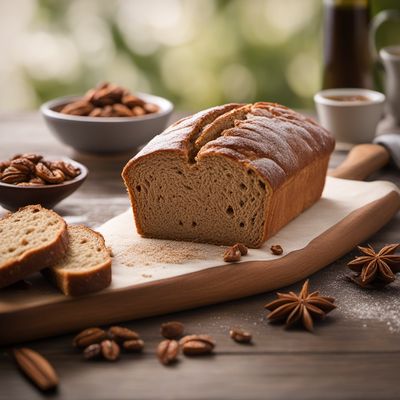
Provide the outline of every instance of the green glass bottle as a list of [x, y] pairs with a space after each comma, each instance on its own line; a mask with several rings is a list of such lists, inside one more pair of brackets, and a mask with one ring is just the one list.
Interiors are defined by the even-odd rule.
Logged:
[[324, 0], [324, 41], [323, 64], [323, 88], [373, 88], [372, 69], [372, 63], [369, 44], [369, 23], [370, 17], [368, 0]]

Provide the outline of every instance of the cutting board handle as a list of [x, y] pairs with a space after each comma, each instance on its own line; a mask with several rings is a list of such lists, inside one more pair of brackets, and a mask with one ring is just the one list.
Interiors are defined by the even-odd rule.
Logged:
[[336, 168], [328, 172], [328, 175], [337, 178], [357, 180], [363, 180], [370, 175], [389, 163], [390, 157], [389, 153], [385, 147], [377, 144], [361, 144], [355, 146], [351, 149], [343, 163]]

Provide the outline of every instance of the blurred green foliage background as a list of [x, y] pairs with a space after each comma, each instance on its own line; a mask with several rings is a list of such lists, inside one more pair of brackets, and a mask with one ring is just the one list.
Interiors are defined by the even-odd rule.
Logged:
[[[132, 90], [149, 92], [170, 98], [179, 109], [192, 110], [230, 101], [272, 100], [294, 107], [303, 108], [312, 106], [312, 96], [321, 86], [322, 0], [74, 0], [70, 1], [48, 0], [0, 1], [0, 110], [33, 109], [45, 100], [64, 95], [82, 93], [100, 81], [107, 80], [126, 86]], [[373, 0], [373, 11], [399, 6], [400, 0]]]

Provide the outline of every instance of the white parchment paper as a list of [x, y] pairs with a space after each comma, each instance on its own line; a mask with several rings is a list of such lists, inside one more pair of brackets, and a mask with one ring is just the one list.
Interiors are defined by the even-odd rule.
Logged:
[[[110, 220], [97, 229], [104, 235], [108, 246], [111, 246], [113, 253], [113, 283], [109, 290], [156, 280], [172, 277], [223, 265], [222, 257], [225, 247], [202, 244], [160, 240], [142, 238], [137, 234], [131, 209]], [[265, 243], [261, 249], [255, 250], [251, 249], [243, 261], [258, 260], [272, 260], [278, 257], [271, 254], [269, 249], [272, 244], [279, 244], [283, 247], [285, 255], [293, 251], [302, 249], [311, 241], [343, 219], [352, 212], [398, 189], [394, 184], [384, 181], [364, 182], [338, 179], [328, 177], [322, 198], [313, 206], [287, 225], [277, 234]], [[178, 262], [170, 261], [176, 256]], [[165, 256], [169, 261], [161, 260]]]

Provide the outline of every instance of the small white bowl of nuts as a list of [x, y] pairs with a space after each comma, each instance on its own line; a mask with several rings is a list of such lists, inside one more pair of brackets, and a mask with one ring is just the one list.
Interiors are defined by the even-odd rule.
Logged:
[[27, 205], [40, 204], [47, 208], [51, 208], [74, 192], [84, 181], [88, 174], [87, 168], [83, 165], [75, 161], [65, 157], [44, 157], [38, 154], [27, 153], [15, 155], [8, 160], [0, 161], [0, 205], [5, 208], [12, 211]]
[[80, 152], [102, 154], [132, 151], [149, 141], [153, 137], [165, 129], [173, 109], [172, 103], [164, 98], [144, 93], [137, 93], [133, 94], [125, 88], [109, 83], [102, 83], [95, 88], [88, 90], [84, 96], [68, 96], [49, 101], [41, 106], [41, 111], [52, 133], [60, 140]]

